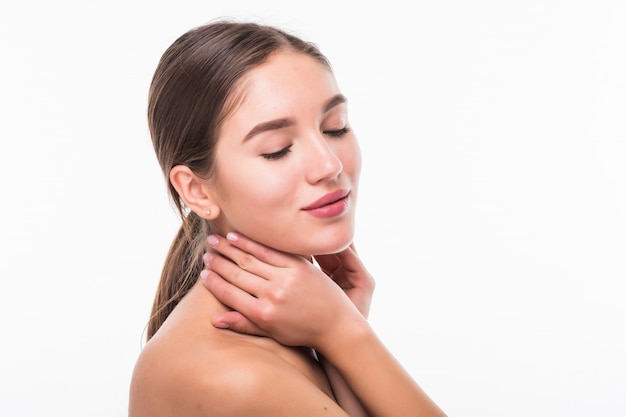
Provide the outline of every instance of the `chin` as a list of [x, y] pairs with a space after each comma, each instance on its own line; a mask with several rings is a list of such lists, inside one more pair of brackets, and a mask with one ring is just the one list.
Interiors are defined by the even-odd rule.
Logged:
[[342, 251], [349, 247], [353, 240], [354, 234], [354, 225], [352, 221], [331, 227], [302, 229], [301, 228], [300, 233], [289, 233], [285, 230], [276, 230], [258, 229], [251, 231], [237, 230], [251, 239], [271, 248], [284, 252], [307, 257], [314, 255], [323, 255], [337, 253]]
[[315, 246], [308, 255], [324, 255], [337, 253], [343, 251], [351, 245], [353, 241], [354, 234], [352, 230], [340, 235], [339, 234], [335, 234], [327, 238], [323, 238], [319, 240], [320, 244]]

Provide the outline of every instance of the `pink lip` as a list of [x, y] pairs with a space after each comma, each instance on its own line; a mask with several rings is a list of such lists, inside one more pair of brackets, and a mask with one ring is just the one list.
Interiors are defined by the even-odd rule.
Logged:
[[342, 189], [327, 194], [306, 207], [302, 209], [317, 217], [333, 217], [343, 213], [348, 208], [348, 197], [350, 193], [349, 190]]

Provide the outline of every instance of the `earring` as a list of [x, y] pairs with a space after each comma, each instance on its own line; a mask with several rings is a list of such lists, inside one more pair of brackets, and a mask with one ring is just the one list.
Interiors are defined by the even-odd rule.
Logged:
[[207, 209], [204, 211], [207, 216], [211, 215], [211, 210], [209, 209]]

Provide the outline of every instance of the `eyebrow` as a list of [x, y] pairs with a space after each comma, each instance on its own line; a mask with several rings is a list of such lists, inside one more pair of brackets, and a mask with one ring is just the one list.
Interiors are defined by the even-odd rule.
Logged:
[[338, 94], [334, 96], [329, 100], [327, 102], [323, 109], [324, 113], [328, 112], [330, 110], [334, 107], [336, 106], [347, 102], [347, 98], [343, 95], [342, 94]]
[[[295, 120], [291, 118], [279, 118], [271, 121], [263, 122], [258, 124], [247, 133], [242, 142], [246, 142], [254, 136], [267, 131], [277, 130], [295, 125]], [[323, 107], [323, 112], [326, 113], [336, 106], [341, 104], [347, 102], [346, 97], [341, 94], [337, 94], [327, 101]]]

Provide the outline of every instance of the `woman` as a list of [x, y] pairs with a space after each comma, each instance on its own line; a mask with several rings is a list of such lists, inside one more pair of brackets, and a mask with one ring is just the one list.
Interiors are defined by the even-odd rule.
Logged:
[[252, 23], [215, 22], [187, 32], [170, 46], [161, 59], [151, 84], [148, 114], [154, 148], [183, 221], [166, 260], [148, 328], [148, 341], [136, 364], [131, 385], [129, 413], [130, 417], [151, 416], [426, 416], [443, 415], [387, 351], [366, 322], [374, 282], [357, 257], [352, 242], [360, 160], [359, 147], [348, 123], [346, 99], [340, 92], [328, 62], [315, 46], [277, 29]]

